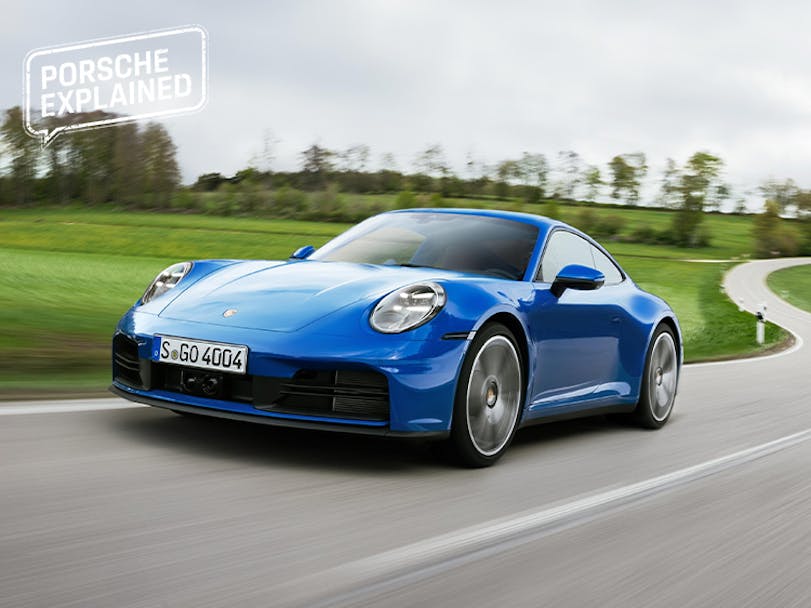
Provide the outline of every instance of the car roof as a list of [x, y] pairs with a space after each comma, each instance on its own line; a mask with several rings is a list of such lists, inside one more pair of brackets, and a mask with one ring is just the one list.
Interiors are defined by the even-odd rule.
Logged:
[[543, 216], [528, 213], [486, 209], [462, 208], [413, 208], [411, 209], [394, 210], [385, 213], [397, 214], [400, 213], [437, 213], [466, 215], [496, 218], [517, 221], [523, 223], [530, 224], [542, 229], [542, 232], [558, 226], [572, 228], [563, 222]]
[[440, 213], [490, 217], [516, 221], [539, 227], [539, 241], [544, 242], [551, 229], [562, 228], [581, 236], [593, 244], [611, 259], [622, 271], [625, 277], [629, 276], [609, 251], [591, 236], [576, 228], [564, 222], [543, 216], [528, 213], [486, 209], [462, 208], [415, 208], [411, 209], [393, 210], [380, 214], [411, 213]]

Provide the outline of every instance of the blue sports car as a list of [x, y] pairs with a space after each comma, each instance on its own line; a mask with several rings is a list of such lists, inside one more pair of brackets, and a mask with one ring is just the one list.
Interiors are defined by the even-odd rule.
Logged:
[[675, 314], [663, 300], [638, 288], [605, 249], [583, 233], [563, 223], [535, 215], [482, 210], [418, 209], [382, 213], [357, 225], [318, 249], [303, 246], [286, 261], [206, 260], [176, 264], [161, 272], [118, 324], [113, 340], [111, 391], [127, 399], [188, 414], [201, 414], [269, 424], [384, 435], [436, 438], [465, 466], [487, 466], [502, 456], [519, 426], [588, 414], [625, 413], [646, 428], [661, 428], [671, 415], [682, 362], [682, 338]]

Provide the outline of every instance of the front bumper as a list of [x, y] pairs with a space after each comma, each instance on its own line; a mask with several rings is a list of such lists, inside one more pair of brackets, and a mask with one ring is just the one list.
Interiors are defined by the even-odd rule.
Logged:
[[204, 408], [147, 396], [131, 390], [125, 390], [113, 383], [109, 388], [110, 392], [117, 396], [146, 405], [168, 409], [174, 411], [190, 413], [246, 422], [257, 423], [289, 428], [301, 428], [315, 430], [339, 432], [377, 436], [434, 439], [446, 438], [450, 431], [393, 431], [386, 427], [370, 427], [319, 422], [311, 420], [302, 420], [265, 415], [244, 414], [224, 409]]
[[114, 351], [112, 392], [130, 400], [165, 408], [275, 425], [313, 428], [379, 435], [445, 436], [450, 430], [457, 376], [469, 342], [463, 339], [427, 341], [411, 340], [406, 336], [379, 334], [349, 336], [317, 334], [302, 332], [290, 333], [221, 327], [204, 324], [163, 319], [154, 315], [131, 311], [120, 321], [116, 335], [132, 339], [137, 350], [136, 365], [146, 371], [159, 364], [152, 361], [152, 340], [155, 333], [195, 339], [248, 345], [248, 373], [253, 380], [292, 379], [303, 370], [359, 370], [384, 376], [388, 390], [388, 415], [365, 419], [329, 411], [326, 415], [292, 410], [277, 411], [265, 403], [254, 403], [251, 392], [258, 383], [248, 384], [238, 400], [189, 394], [182, 389], [166, 390], [166, 385], [152, 386], [148, 381], [144, 387], [122, 375], [121, 360]]

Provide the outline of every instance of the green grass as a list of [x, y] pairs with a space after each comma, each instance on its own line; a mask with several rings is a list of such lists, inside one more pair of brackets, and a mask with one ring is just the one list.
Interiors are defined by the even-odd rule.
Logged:
[[768, 286], [778, 295], [793, 305], [806, 311], [811, 312], [811, 265], [803, 265], [784, 269], [775, 272], [769, 275], [767, 279]]
[[784, 338], [785, 332], [776, 326], [768, 324], [766, 330], [766, 344], [760, 348], [756, 341], [756, 324], [753, 315], [739, 312], [738, 307], [725, 296], [720, 287], [723, 274], [732, 265], [728, 264], [685, 262], [622, 257], [617, 255], [619, 261], [639, 286], [665, 299], [677, 314], [684, 335], [685, 358], [687, 362], [722, 358], [735, 355], [753, 353], [770, 347]]
[[[204, 258], [238, 258], [283, 259], [302, 244], [320, 245], [347, 227], [341, 224], [170, 214], [116, 212], [78, 209], [0, 211], [0, 395], [53, 388], [102, 389], [108, 383], [109, 341], [118, 318], [140, 295], [156, 273], [173, 261]], [[742, 256], [748, 245], [732, 245], [737, 235], [744, 234], [742, 218], [708, 218], [714, 222], [731, 222], [718, 231], [731, 241], [703, 252], [606, 242], [637, 284], [667, 299], [680, 318], [686, 341], [685, 350], [688, 361], [756, 351], [753, 317], [742, 313], [719, 291], [720, 278], [727, 265], [684, 262], [680, 258], [707, 257], [724, 258], [735, 252]], [[629, 214], [629, 221], [663, 221], [658, 211], [610, 209], [610, 214]], [[769, 344], [781, 340], [782, 332], [771, 326], [768, 333]]]

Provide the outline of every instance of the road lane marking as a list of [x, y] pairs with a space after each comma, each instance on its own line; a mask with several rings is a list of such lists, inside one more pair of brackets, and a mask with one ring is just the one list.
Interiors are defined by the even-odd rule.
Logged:
[[48, 402], [15, 402], [10, 405], [0, 404], [0, 416], [9, 415], [50, 414], [125, 409], [137, 407], [147, 407], [140, 404], [119, 400], [99, 399], [101, 400], [83, 400]]
[[426, 578], [460, 564], [534, 540], [540, 535], [573, 525], [579, 520], [589, 519], [624, 504], [661, 493], [674, 487], [690, 483], [792, 447], [811, 439], [811, 428], [778, 439], [669, 473], [560, 504], [529, 511], [469, 527], [397, 548], [289, 582], [293, 593], [316, 589], [329, 596], [320, 602], [312, 602], [312, 606], [352, 605], [363, 598]]

